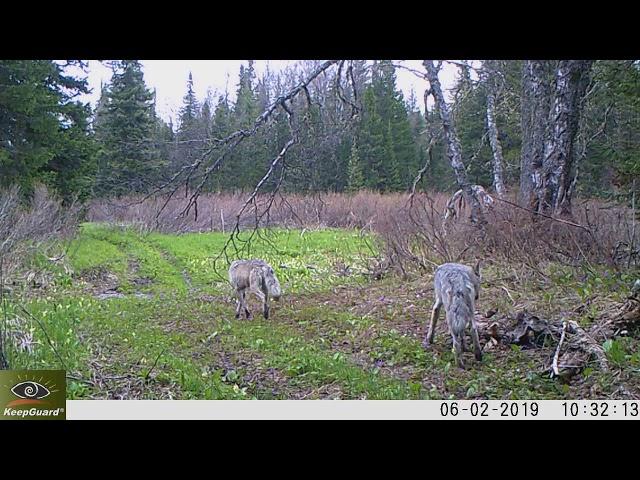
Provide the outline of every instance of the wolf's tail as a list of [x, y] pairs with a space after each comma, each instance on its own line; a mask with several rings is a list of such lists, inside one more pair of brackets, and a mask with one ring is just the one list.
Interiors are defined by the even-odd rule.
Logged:
[[468, 318], [472, 310], [470, 307], [469, 302], [468, 293], [461, 289], [452, 290], [447, 291], [448, 297], [448, 311], [447, 313], [450, 319], [451, 324], [450, 325], [452, 332], [457, 335], [462, 334], [466, 327]]

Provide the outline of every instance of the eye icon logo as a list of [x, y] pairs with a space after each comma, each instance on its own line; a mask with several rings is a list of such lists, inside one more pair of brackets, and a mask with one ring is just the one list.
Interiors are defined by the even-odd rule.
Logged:
[[16, 379], [19, 383], [15, 383], [10, 389], [8, 384], [7, 387], [15, 398], [5, 405], [11, 407], [31, 405], [48, 405], [51, 398], [46, 398], [59, 391], [56, 387], [57, 382], [53, 384], [52, 380], [44, 381], [41, 379], [36, 380], [37, 377], [32, 379], [28, 378]]
[[24, 399], [39, 400], [48, 396], [51, 392], [45, 386], [33, 381], [27, 381], [16, 384], [10, 391], [19, 398]]
[[66, 370], [0, 370], [0, 420], [62, 420], [66, 419]]

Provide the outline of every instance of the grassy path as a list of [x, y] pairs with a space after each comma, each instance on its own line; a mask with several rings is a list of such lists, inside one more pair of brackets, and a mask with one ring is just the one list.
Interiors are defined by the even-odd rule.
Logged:
[[[619, 379], [588, 374], [567, 386], [541, 375], [548, 360], [543, 352], [506, 346], [487, 351], [481, 365], [468, 358], [469, 370], [454, 369], [445, 322], [441, 319], [434, 347], [426, 352], [421, 345], [424, 325], [430, 313], [432, 294], [428, 278], [401, 283], [395, 277], [372, 283], [356, 273], [367, 249], [357, 233], [333, 230], [306, 232], [273, 232], [268, 242], [256, 243], [251, 256], [265, 258], [273, 264], [287, 294], [272, 306], [272, 319], [234, 320], [234, 304], [229, 287], [215, 271], [211, 259], [226, 240], [222, 234], [148, 235], [96, 225], [86, 225], [70, 252], [69, 263], [73, 272], [66, 277], [59, 273], [60, 281], [39, 298], [29, 298], [24, 304], [29, 314], [43, 323], [56, 351], [49, 347], [37, 324], [14, 305], [9, 313], [17, 320], [16, 328], [31, 333], [32, 349], [14, 352], [14, 363], [22, 368], [58, 368], [60, 355], [69, 373], [68, 398], [259, 399], [308, 399], [579, 398], [586, 387], [612, 391]], [[509, 296], [499, 286], [482, 297], [482, 308], [508, 309], [510, 302], [526, 298], [511, 284]], [[626, 381], [637, 382], [639, 357], [636, 343], [628, 347], [629, 367], [624, 372]], [[540, 302], [546, 302], [550, 292], [541, 290]], [[343, 276], [345, 263], [354, 274]], [[489, 277], [500, 278], [505, 275], [489, 271]], [[562, 293], [574, 291], [568, 283]]]

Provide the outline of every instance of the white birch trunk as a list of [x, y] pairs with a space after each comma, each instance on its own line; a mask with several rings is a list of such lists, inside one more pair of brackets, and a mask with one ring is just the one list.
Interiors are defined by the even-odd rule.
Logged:
[[570, 60], [564, 60], [559, 62], [556, 72], [551, 109], [549, 113], [549, 121], [550, 128], [545, 143], [542, 176], [542, 183], [538, 191], [538, 211], [549, 213], [559, 213], [566, 216], [571, 216], [571, 196], [573, 192], [572, 183], [573, 178], [572, 171], [575, 154], [575, 141], [577, 135], [582, 104], [581, 100], [585, 94], [592, 61]]
[[432, 60], [424, 60], [423, 63], [427, 73], [427, 78], [430, 85], [430, 92], [434, 98], [436, 107], [442, 123], [445, 138], [447, 155], [456, 177], [457, 182], [471, 208], [471, 221], [474, 223], [484, 223], [484, 216], [479, 201], [472, 187], [467, 178], [464, 164], [462, 159], [461, 146], [454, 127], [448, 105], [446, 104], [440, 83], [438, 77], [438, 69]]
[[504, 163], [502, 147], [498, 137], [498, 130], [496, 120], [496, 109], [495, 104], [496, 100], [495, 91], [495, 86], [494, 82], [490, 80], [487, 96], [487, 123], [489, 136], [489, 140], [493, 155], [493, 184], [496, 194], [501, 198], [505, 196], [506, 192], [504, 181], [503, 167]]
[[519, 200], [521, 205], [534, 210], [538, 209], [538, 197], [537, 193], [540, 189], [542, 182], [542, 169], [544, 154], [544, 140], [546, 136], [549, 108], [549, 100], [550, 94], [549, 77], [551, 62], [534, 60], [525, 62], [523, 68], [522, 103], [522, 145]]

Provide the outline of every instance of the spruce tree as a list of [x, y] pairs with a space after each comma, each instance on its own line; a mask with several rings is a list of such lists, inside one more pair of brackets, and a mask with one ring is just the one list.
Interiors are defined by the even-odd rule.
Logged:
[[[232, 185], [242, 189], [249, 189], [255, 187], [255, 185], [264, 174], [267, 161], [261, 144], [264, 144], [264, 133], [260, 133], [239, 146], [229, 158], [228, 165], [233, 165], [233, 172], [231, 173]], [[232, 124], [234, 130], [250, 128], [260, 113], [255, 88], [255, 77], [254, 63], [251, 59], [246, 68], [243, 64], [240, 68], [239, 80], [236, 99], [232, 112]]]
[[487, 101], [486, 90], [476, 85], [472, 85], [467, 75], [460, 75], [459, 80], [454, 88], [458, 93], [458, 101], [455, 105], [455, 123], [462, 149], [463, 158], [468, 172], [469, 181], [474, 184], [479, 184], [489, 188], [493, 182], [491, 163], [492, 155], [489, 141], [486, 135], [487, 128], [486, 121], [486, 107]]
[[350, 192], [356, 192], [364, 187], [364, 177], [362, 163], [358, 151], [357, 143], [354, 140], [352, 146], [348, 164], [348, 186], [347, 190]]
[[[409, 186], [412, 186], [415, 178], [420, 169], [422, 169], [427, 161], [427, 155], [428, 141], [427, 128], [424, 116], [418, 106], [415, 92], [412, 88], [407, 104], [408, 118], [410, 126], [413, 147], [414, 151], [415, 165], [409, 172], [409, 182]], [[424, 173], [422, 183], [416, 186], [423, 189], [426, 182]]]
[[362, 161], [364, 173], [364, 188], [381, 191], [385, 189], [387, 181], [385, 173], [386, 151], [385, 130], [381, 116], [378, 114], [374, 89], [370, 86], [365, 89], [363, 100], [363, 108], [362, 119], [360, 123], [358, 136], [359, 140], [358, 149], [360, 157]]
[[153, 101], [153, 93], [146, 87], [140, 62], [135, 60], [112, 61], [112, 78], [107, 90], [107, 99], [104, 115], [97, 127], [97, 135], [101, 145], [98, 189], [101, 194], [116, 194], [148, 192], [161, 176], [164, 165], [155, 148], [153, 138], [155, 127]]
[[173, 124], [171, 118], [168, 124], [161, 118], [157, 114], [154, 109], [153, 147], [159, 162], [162, 164], [161, 175], [165, 181], [169, 179], [176, 173], [172, 165], [176, 164], [175, 158], [177, 154], [177, 150], [175, 142], [176, 136], [173, 130]]
[[49, 178], [49, 185], [54, 187], [61, 195], [65, 203], [76, 199], [86, 200], [93, 194], [93, 190], [97, 168], [96, 158], [97, 146], [90, 129], [90, 123], [91, 109], [89, 105], [71, 104], [67, 110], [68, 121], [60, 125], [59, 132], [54, 148], [54, 154], [51, 159], [42, 170]]
[[402, 93], [397, 87], [395, 68], [390, 60], [375, 62], [372, 68], [372, 75], [371, 86], [376, 99], [376, 109], [378, 114], [387, 128], [385, 135], [387, 138], [388, 160], [391, 164], [385, 168], [391, 177], [387, 178], [383, 188], [390, 190], [408, 189], [419, 167], [415, 153], [414, 142], [408, 115]]
[[195, 95], [192, 72], [190, 72], [188, 77], [187, 86], [187, 91], [183, 99], [183, 105], [180, 111], [179, 116], [180, 126], [178, 131], [186, 132], [194, 129], [198, 116], [199, 106]]
[[65, 65], [48, 60], [0, 60], [0, 186], [5, 187], [12, 184], [23, 186], [23, 192], [28, 193], [35, 182], [44, 182], [55, 188], [68, 200], [77, 194], [86, 196], [90, 187], [94, 157], [93, 141], [89, 125], [90, 108], [75, 99], [76, 95], [88, 93], [87, 81], [68, 74], [66, 70], [67, 66], [79, 67], [84, 70], [87, 66], [79, 61], [67, 61]]
[[582, 132], [577, 148], [577, 189], [582, 195], [607, 197], [630, 202], [633, 196], [629, 191], [635, 184], [636, 204], [637, 209], [640, 187], [638, 177], [640, 173], [640, 66], [636, 60], [600, 60], [595, 63], [593, 71], [594, 88], [585, 105], [584, 119], [581, 126]]
[[196, 98], [193, 83], [193, 78], [190, 72], [187, 84], [187, 91], [183, 98], [183, 104], [178, 115], [179, 126], [176, 134], [176, 138], [178, 147], [172, 169], [176, 170], [185, 166], [193, 163], [202, 147], [202, 124], [200, 116], [200, 107]]
[[[214, 139], [222, 139], [231, 133], [234, 128], [231, 108], [229, 104], [228, 93], [219, 96], [213, 114], [211, 130], [211, 137]], [[230, 190], [238, 187], [237, 178], [232, 167], [233, 158], [231, 155], [228, 161], [223, 163], [220, 169], [211, 174], [208, 187], [214, 191]]]
[[212, 128], [213, 114], [212, 109], [215, 107], [212, 92], [209, 90], [206, 97], [202, 104], [200, 112], [199, 121], [199, 126], [200, 136], [204, 141], [210, 137]]
[[385, 149], [386, 161], [384, 165], [385, 169], [384, 170], [386, 181], [384, 187], [386, 191], [398, 191], [403, 189], [403, 186], [400, 175], [400, 169], [397, 156], [395, 150], [396, 145], [394, 141], [392, 127], [392, 122], [388, 121], [387, 132], [385, 142]]

